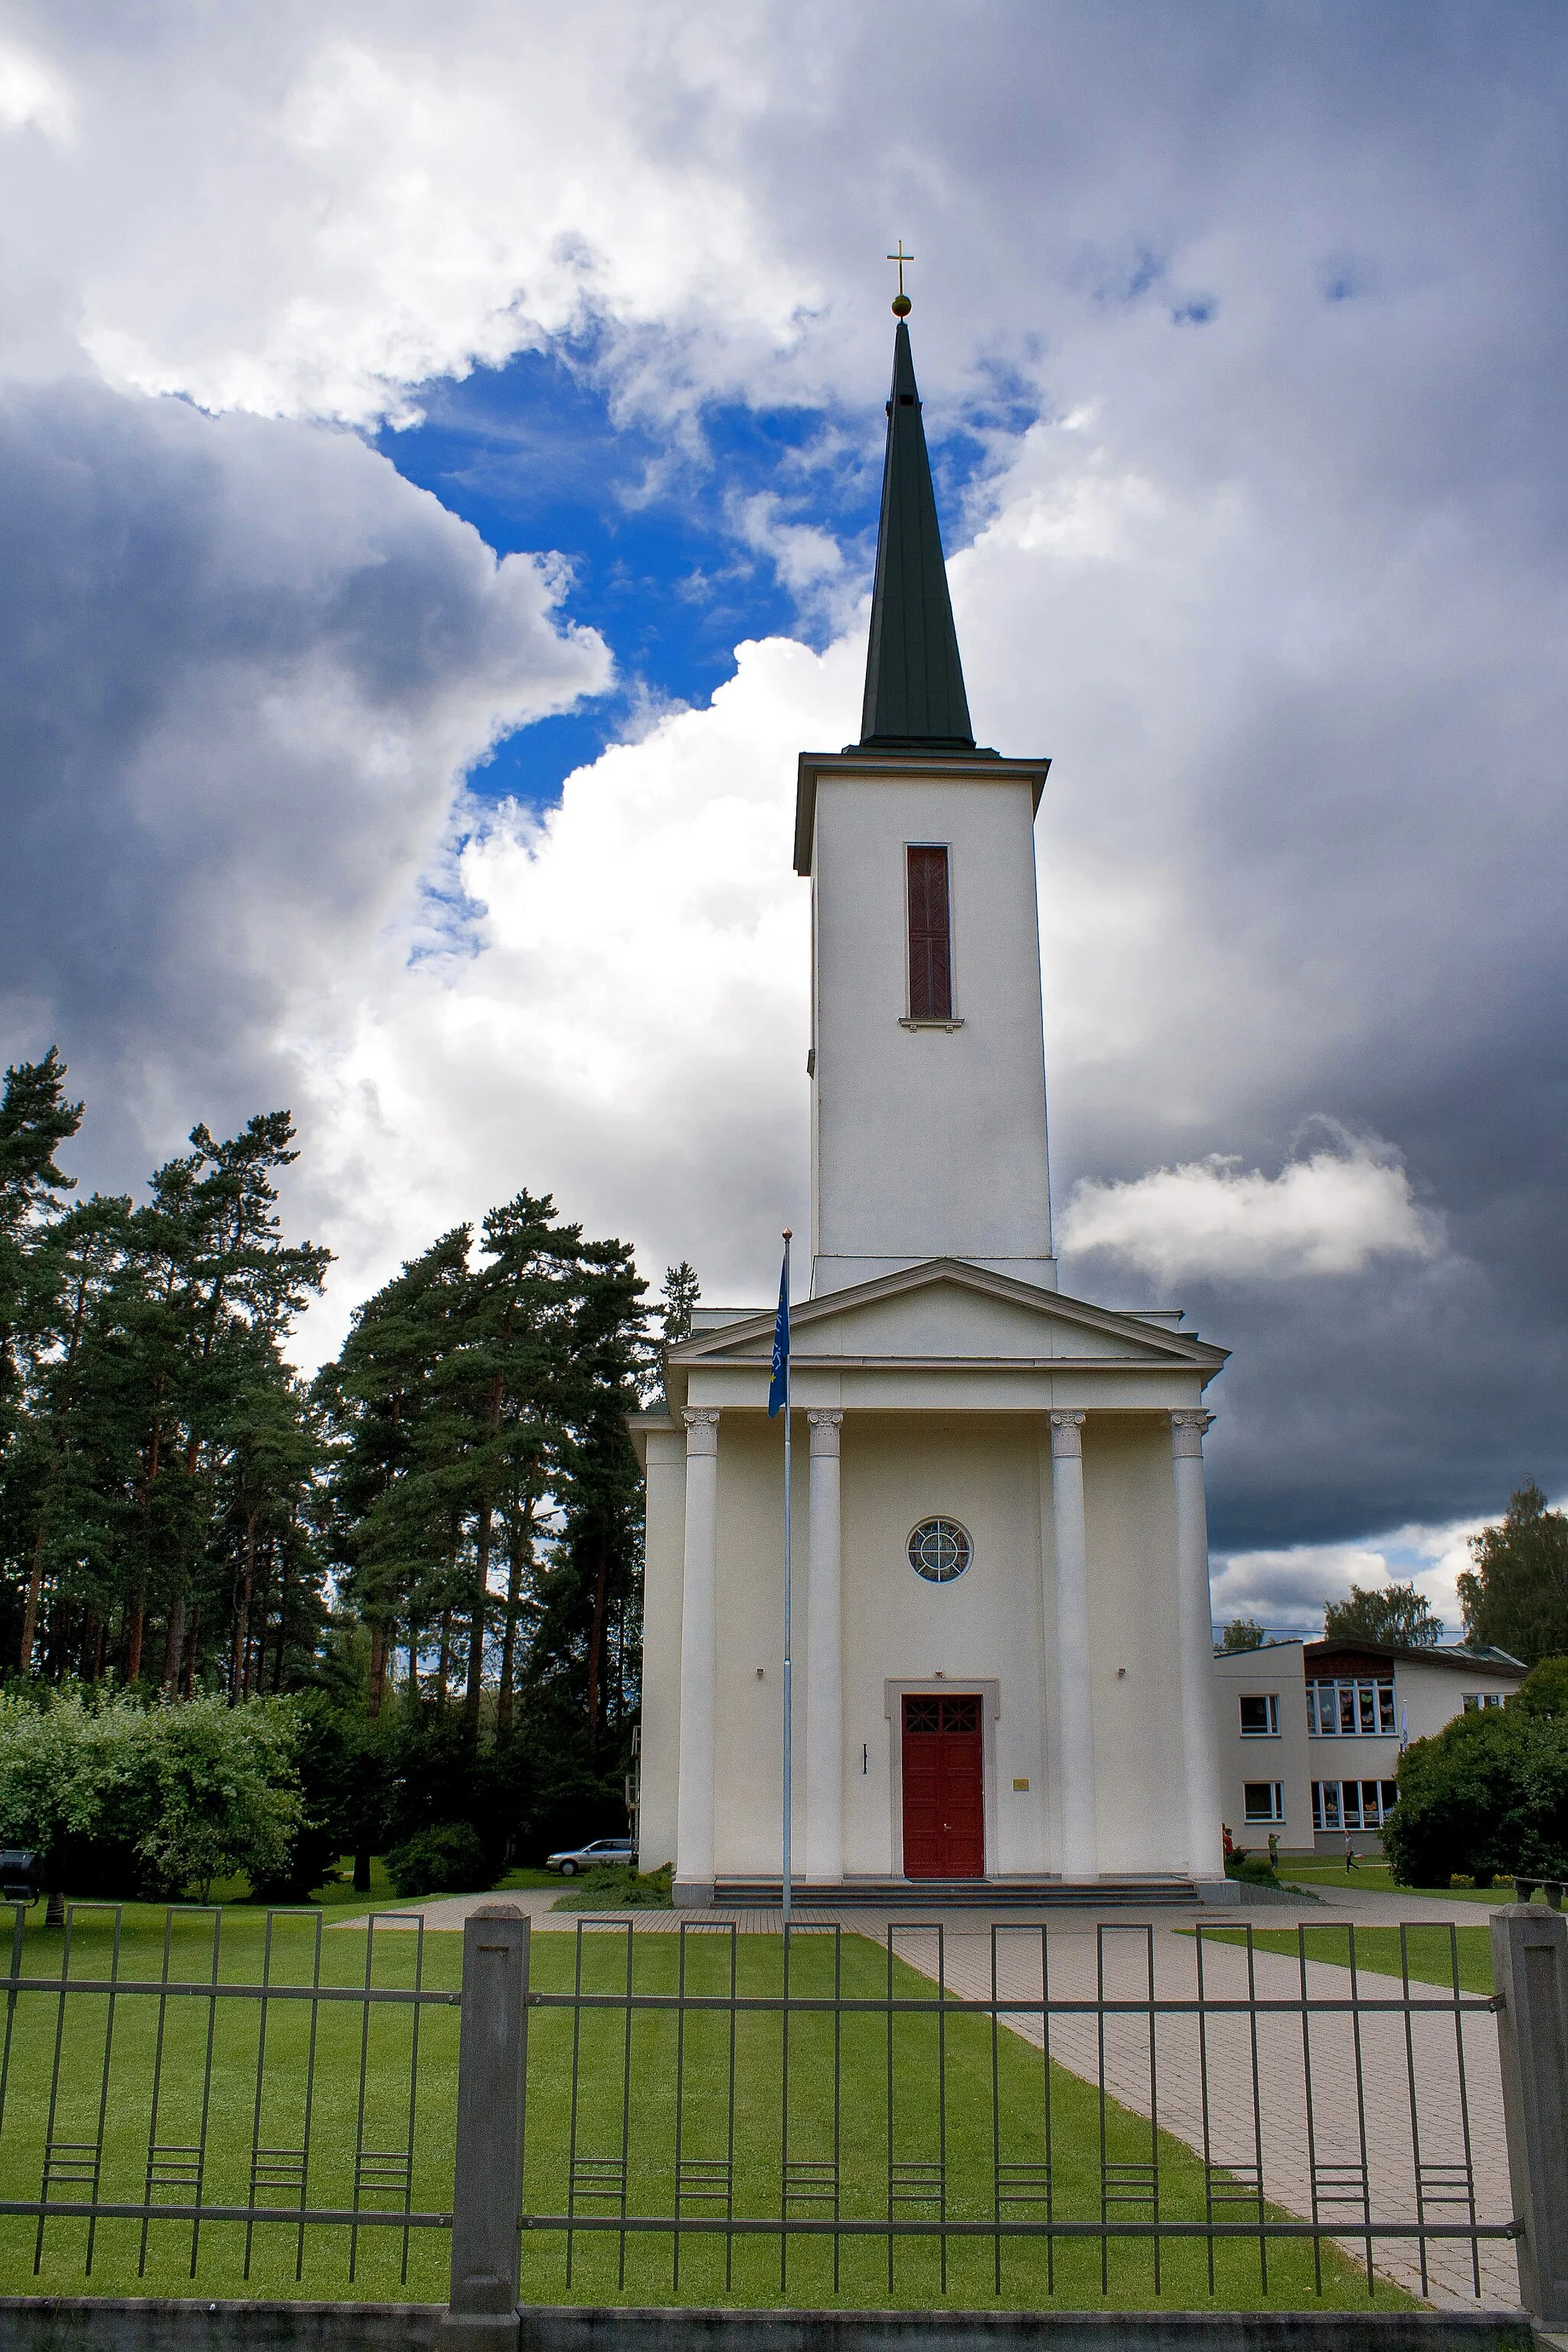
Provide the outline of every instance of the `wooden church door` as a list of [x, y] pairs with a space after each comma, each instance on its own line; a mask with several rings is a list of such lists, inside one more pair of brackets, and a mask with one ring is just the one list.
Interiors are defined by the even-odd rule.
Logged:
[[981, 1702], [979, 1695], [905, 1696], [902, 1720], [903, 1868], [908, 1877], [978, 1878], [984, 1875], [984, 1787]]

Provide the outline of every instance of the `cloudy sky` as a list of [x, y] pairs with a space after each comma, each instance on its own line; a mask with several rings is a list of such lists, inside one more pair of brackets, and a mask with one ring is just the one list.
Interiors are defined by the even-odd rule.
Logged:
[[86, 1182], [130, 1189], [189, 1129], [288, 1103], [302, 1130], [289, 1221], [339, 1254], [304, 1349], [331, 1350], [355, 1300], [444, 1226], [527, 1184], [636, 1245], [647, 1274], [689, 1256], [710, 1300], [765, 1297], [779, 1225], [805, 1222], [807, 901], [789, 857], [795, 755], [856, 733], [893, 290], [883, 255], [901, 235], [972, 706], [983, 741], [1056, 760], [1038, 829], [1053, 1144], [1066, 1287], [1112, 1305], [1174, 1304], [1233, 1350], [1209, 1446], [1219, 1609], [1310, 1623], [1326, 1591], [1410, 1572], [1449, 1611], [1465, 1534], [1527, 1475], [1568, 1489], [1568, 1238], [1563, 1232], [1568, 705], [1566, 17], [1556, 0], [1359, 2], [584, 0], [234, 0], [231, 5], [0, 5], [1, 1049], [8, 1060], [58, 1042], [89, 1110], [74, 1163]]

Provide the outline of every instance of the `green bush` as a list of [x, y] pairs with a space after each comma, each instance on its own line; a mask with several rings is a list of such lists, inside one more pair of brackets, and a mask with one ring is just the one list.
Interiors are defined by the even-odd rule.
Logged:
[[554, 1910], [650, 1908], [668, 1909], [672, 1906], [672, 1869], [668, 1864], [653, 1873], [639, 1874], [628, 1868], [612, 1865], [592, 1868], [570, 1883], [569, 1887], [552, 1906]]
[[1549, 1659], [1537, 1667], [1502, 1709], [1476, 1710], [1461, 1715], [1433, 1738], [1414, 1743], [1399, 1762], [1399, 1802], [1384, 1830], [1384, 1848], [1396, 1883], [1415, 1886], [1446, 1886], [1456, 1873], [1472, 1877], [1479, 1886], [1513, 1875], [1552, 1878], [1568, 1877], [1568, 1662]]
[[193, 1889], [205, 1902], [215, 1880], [279, 1867], [297, 1834], [302, 1814], [295, 1770], [298, 1727], [293, 1701], [259, 1697], [236, 1708], [216, 1696], [145, 1706], [126, 1693], [107, 1691], [87, 1695], [70, 1685], [52, 1693], [0, 1693], [0, 1842], [38, 1849], [50, 1888], [90, 1896], [140, 1893], [175, 1898]]
[[479, 1834], [468, 1822], [440, 1823], [420, 1831], [392, 1850], [385, 1858], [387, 1870], [396, 1894], [403, 1898], [444, 1894], [479, 1891], [493, 1885], [496, 1874]]
[[1280, 1882], [1277, 1873], [1265, 1854], [1256, 1854], [1244, 1848], [1235, 1848], [1226, 1861], [1226, 1874], [1243, 1883], [1279, 1887]]

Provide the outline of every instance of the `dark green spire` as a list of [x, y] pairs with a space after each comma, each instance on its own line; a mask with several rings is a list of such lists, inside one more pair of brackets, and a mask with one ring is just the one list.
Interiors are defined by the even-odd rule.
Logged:
[[874, 749], [972, 751], [973, 740], [951, 604], [908, 328], [900, 317], [897, 327], [863, 716], [861, 746]]

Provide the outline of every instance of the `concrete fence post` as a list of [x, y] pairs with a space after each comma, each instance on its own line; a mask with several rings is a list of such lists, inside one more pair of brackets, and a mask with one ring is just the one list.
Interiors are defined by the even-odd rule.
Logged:
[[465, 1923], [449, 2307], [437, 2335], [441, 2352], [517, 2352], [521, 2324], [518, 2310], [530, 1926], [516, 1906], [499, 1904], [479, 1907]]
[[1568, 1922], [1558, 1913], [1529, 1906], [1508, 1906], [1490, 1915], [1508, 2156], [1514, 2216], [1521, 2226], [1517, 2250], [1521, 2301], [1540, 2327], [1568, 2327]]

